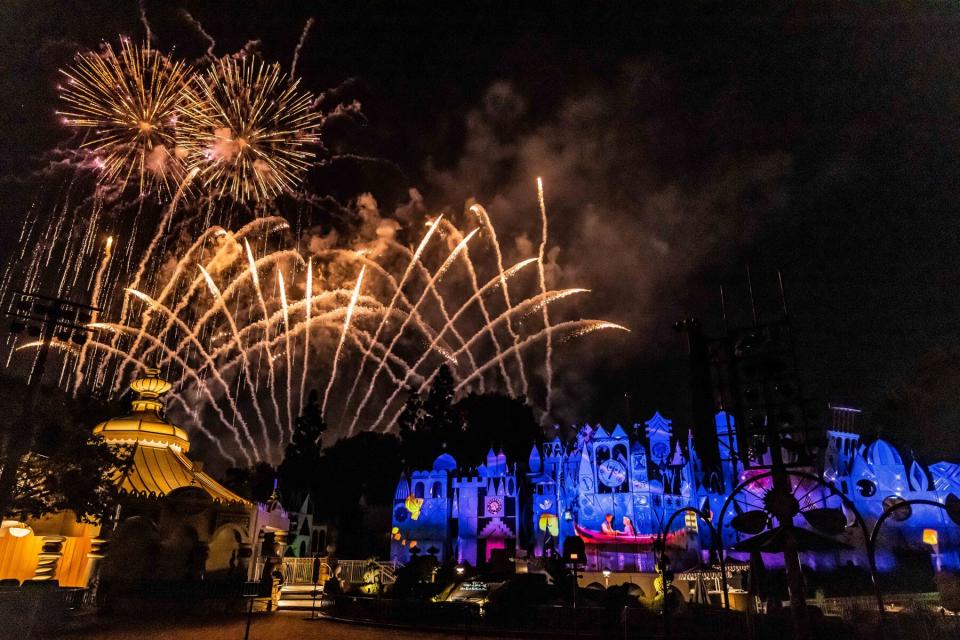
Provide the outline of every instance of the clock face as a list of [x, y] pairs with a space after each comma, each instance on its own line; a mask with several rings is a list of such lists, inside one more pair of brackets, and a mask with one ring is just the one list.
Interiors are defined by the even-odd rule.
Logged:
[[494, 515], [498, 515], [502, 512], [503, 508], [503, 504], [501, 498], [492, 498], [487, 501], [487, 513]]
[[627, 479], [627, 470], [625, 466], [621, 461], [614, 459], [608, 459], [601, 464], [598, 470], [599, 481], [606, 486], [611, 488], [620, 486]]
[[653, 457], [658, 459], [662, 459], [666, 458], [669, 450], [667, 444], [663, 442], [658, 442], [653, 445], [652, 450]]

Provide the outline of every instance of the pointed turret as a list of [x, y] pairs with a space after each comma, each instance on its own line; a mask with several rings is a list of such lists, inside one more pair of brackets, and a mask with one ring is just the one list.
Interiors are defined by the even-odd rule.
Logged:
[[914, 460], [911, 465], [909, 473], [909, 479], [911, 487], [914, 491], [928, 491], [931, 489], [928, 475], [918, 462]]
[[112, 418], [95, 426], [92, 434], [102, 436], [109, 444], [137, 444], [154, 447], [167, 447], [186, 453], [190, 448], [190, 442], [186, 432], [181, 428], [168, 422], [164, 416], [164, 395], [173, 387], [169, 382], [160, 377], [160, 370], [155, 368], [147, 368], [142, 376], [134, 380], [130, 385], [130, 389], [136, 394], [132, 402], [131, 413], [124, 417]]
[[535, 443], [532, 447], [530, 455], [528, 459], [528, 465], [530, 473], [540, 473], [542, 466], [542, 460], [537, 446]]
[[670, 464], [673, 466], [681, 466], [686, 463], [683, 454], [679, 441], [676, 444], [672, 459], [671, 458]]
[[403, 501], [409, 496], [410, 492], [409, 484], [405, 473], [402, 473], [395, 492], [395, 500]]

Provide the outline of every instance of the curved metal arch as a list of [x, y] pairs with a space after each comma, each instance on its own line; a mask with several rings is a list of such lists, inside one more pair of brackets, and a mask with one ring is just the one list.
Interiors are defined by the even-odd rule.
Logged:
[[[867, 526], [864, 518], [853, 502], [832, 483], [814, 474], [802, 471], [790, 470], [784, 470], [786, 475], [810, 480], [830, 491], [831, 495], [839, 498], [845, 507], [849, 509], [854, 515], [856, 523], [860, 530], [864, 541], [875, 598], [882, 615], [883, 607], [883, 602], [878, 580], [875, 561], [875, 553], [873, 549], [872, 535]], [[723, 503], [716, 529], [721, 534], [718, 546], [720, 552], [721, 566], [725, 568], [724, 551], [725, 547], [722, 536], [725, 515], [734, 497], [752, 483], [760, 479], [772, 477], [775, 472], [771, 470], [758, 474], [738, 484]], [[902, 507], [905, 503], [898, 503], [891, 511]]]
[[871, 552], [875, 552], [876, 543], [883, 523], [897, 511], [905, 507], [916, 505], [920, 505], [937, 507], [946, 512], [949, 518], [949, 512], [945, 504], [938, 501], [918, 498], [916, 499], [904, 500], [888, 507], [881, 514], [875, 524], [871, 532], [869, 541], [871, 548]]
[[210, 535], [211, 542], [219, 532], [226, 530], [231, 530], [239, 536], [239, 543], [244, 544], [251, 544], [249, 532], [235, 522], [224, 522], [215, 528], [213, 532]]
[[[883, 511], [874, 525], [867, 543], [867, 550], [871, 567], [872, 575], [876, 581], [876, 545], [883, 523], [897, 511], [907, 506], [920, 505], [931, 506], [936, 507], [946, 512], [948, 517], [950, 517], [950, 513], [945, 504], [935, 500], [917, 498], [902, 501], [890, 506]], [[882, 620], [885, 611], [881, 595], [877, 587], [877, 597], [879, 612]]]
[[729, 610], [729, 594], [725, 561], [723, 556], [722, 541], [717, 535], [717, 531], [705, 513], [701, 510], [691, 506], [686, 506], [678, 509], [673, 512], [667, 521], [665, 526], [661, 527], [660, 537], [658, 541], [661, 558], [666, 555], [666, 548], [665, 541], [666, 535], [671, 529], [672, 524], [677, 515], [684, 513], [693, 513], [706, 524], [711, 533], [712, 547], [716, 552], [720, 561], [722, 589], [723, 593], [724, 608]]

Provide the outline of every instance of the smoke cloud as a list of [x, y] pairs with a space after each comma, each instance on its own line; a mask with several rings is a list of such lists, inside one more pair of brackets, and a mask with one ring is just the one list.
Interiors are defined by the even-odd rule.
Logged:
[[[585, 286], [594, 292], [552, 309], [551, 314], [609, 319], [632, 328], [632, 334], [615, 333], [557, 345], [554, 421], [563, 422], [590, 420], [583, 410], [597, 402], [597, 372], [632, 371], [662, 345], [673, 321], [679, 317], [683, 291], [706, 268], [728, 259], [753, 238], [760, 224], [784, 205], [792, 157], [777, 150], [758, 152], [744, 144], [710, 148], [714, 132], [693, 126], [669, 79], [651, 65], [631, 65], [619, 73], [614, 83], [564, 98], [550, 116], [533, 122], [528, 96], [507, 81], [490, 85], [481, 103], [466, 116], [463, 153], [450, 167], [428, 166], [431, 196], [455, 210], [475, 198], [486, 206], [505, 247], [513, 248], [507, 262], [534, 255], [539, 234], [535, 177], [543, 176], [551, 234], [546, 275], [548, 287]], [[729, 100], [712, 106], [706, 120], [710, 127], [724, 127], [742, 106]], [[626, 392], [633, 383], [625, 382], [625, 389], [606, 389], [606, 395]], [[683, 358], [682, 346], [675, 345], [675, 358]]]

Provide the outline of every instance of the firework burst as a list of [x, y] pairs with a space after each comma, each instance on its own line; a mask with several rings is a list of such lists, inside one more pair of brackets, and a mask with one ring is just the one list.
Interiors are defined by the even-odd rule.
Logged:
[[61, 72], [66, 79], [60, 96], [65, 106], [59, 112], [65, 124], [83, 130], [87, 134], [83, 146], [92, 152], [103, 181], [117, 183], [123, 188], [132, 179], [137, 179], [141, 193], [156, 185], [168, 193], [183, 175], [184, 151], [176, 146], [176, 129], [178, 117], [189, 93], [190, 69], [181, 62], [174, 62], [146, 44], [140, 47], [124, 39], [118, 53], [108, 43], [100, 53], [86, 52], [77, 54], [74, 64]]
[[277, 64], [267, 64], [255, 57], [236, 58], [226, 57], [215, 62], [207, 72], [196, 77], [195, 89], [185, 109], [182, 127], [182, 145], [188, 152], [188, 166], [200, 170], [197, 179], [204, 190], [215, 196], [230, 195], [234, 200], [255, 203], [296, 187], [300, 177], [310, 165], [313, 155], [307, 146], [318, 141], [321, 118], [311, 107], [313, 99], [310, 93], [298, 91], [298, 80], [289, 81]]

